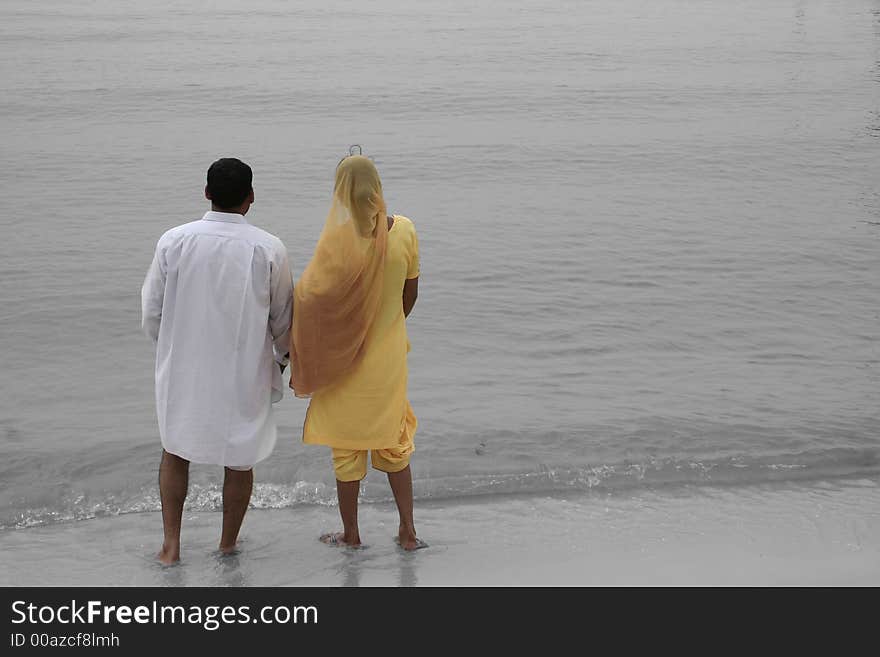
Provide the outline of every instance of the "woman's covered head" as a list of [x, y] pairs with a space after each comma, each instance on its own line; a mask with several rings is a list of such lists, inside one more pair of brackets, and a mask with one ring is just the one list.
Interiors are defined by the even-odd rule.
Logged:
[[379, 174], [372, 160], [362, 155], [353, 155], [342, 160], [337, 168], [334, 193], [338, 200], [349, 212], [361, 235], [368, 236], [373, 234], [379, 218], [383, 219], [386, 211]]

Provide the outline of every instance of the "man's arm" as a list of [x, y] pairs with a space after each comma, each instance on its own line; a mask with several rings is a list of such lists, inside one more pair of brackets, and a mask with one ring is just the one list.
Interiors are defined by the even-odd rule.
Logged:
[[141, 290], [142, 312], [142, 330], [155, 344], [158, 340], [164, 296], [166, 276], [166, 271], [158, 244], [153, 259]]
[[286, 248], [282, 244], [272, 261], [270, 298], [269, 321], [269, 327], [273, 340], [275, 359], [282, 368], [286, 365], [289, 351], [293, 296], [293, 285]]
[[418, 284], [419, 278], [417, 277], [410, 279], [406, 279], [404, 285], [402, 298], [403, 302], [403, 307], [405, 318], [409, 315], [416, 302], [418, 295]]

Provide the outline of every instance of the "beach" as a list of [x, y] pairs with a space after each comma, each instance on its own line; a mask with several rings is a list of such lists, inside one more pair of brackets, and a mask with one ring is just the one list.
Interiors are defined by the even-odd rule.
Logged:
[[214, 512], [185, 513], [182, 562], [174, 567], [161, 567], [152, 559], [161, 539], [159, 513], [136, 513], [6, 532], [0, 535], [0, 548], [11, 557], [0, 564], [0, 581], [15, 586], [381, 586], [880, 586], [880, 483], [875, 479], [853, 479], [802, 484], [692, 489], [680, 487], [626, 494], [583, 494], [544, 496], [492, 496], [464, 502], [437, 501], [417, 506], [418, 530], [430, 547], [407, 554], [394, 544], [397, 516], [391, 504], [364, 505], [359, 518], [366, 549], [327, 547], [316, 540], [320, 533], [338, 528], [336, 508], [322, 505], [282, 510], [252, 510], [246, 515], [239, 553], [225, 558], [215, 552], [221, 514]]
[[[880, 459], [880, 156], [880, 10], [876, 0], [595, 0], [497, 0], [436, 3], [219, 0], [208, 5], [175, 2], [6, 0], [0, 5], [0, 74], [3, 80], [0, 175], [5, 205], [0, 220], [0, 525], [0, 585], [434, 585], [877, 584]], [[302, 277], [325, 219], [336, 165], [358, 143], [379, 169], [388, 211], [413, 219], [421, 258], [419, 300], [408, 319], [408, 397], [419, 420], [412, 463], [417, 528], [431, 548], [402, 556], [391, 541], [397, 523], [386, 478], [372, 470], [363, 486], [361, 524], [366, 551], [330, 550], [316, 536], [339, 528], [330, 450], [301, 443], [307, 402], [288, 393], [273, 409], [279, 432], [271, 456], [255, 467], [255, 488], [238, 558], [216, 559], [223, 469], [192, 465], [180, 567], [162, 570], [153, 563], [161, 532], [157, 478], [161, 449], [155, 402], [155, 349], [141, 331], [140, 290], [161, 234], [204, 215], [206, 168], [219, 157], [238, 157], [253, 167], [255, 202], [246, 219], [285, 242], [294, 279]]]

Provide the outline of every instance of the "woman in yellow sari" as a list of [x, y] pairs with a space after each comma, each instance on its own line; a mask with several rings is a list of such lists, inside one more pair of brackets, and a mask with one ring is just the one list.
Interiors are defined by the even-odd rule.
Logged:
[[355, 155], [344, 158], [337, 169], [332, 203], [314, 255], [294, 290], [294, 317], [291, 338], [291, 386], [298, 397], [311, 397], [303, 431], [303, 442], [331, 446], [343, 532], [322, 535], [321, 540], [327, 544], [355, 546], [361, 545], [357, 517], [360, 481], [365, 477], [368, 450], [373, 468], [386, 472], [400, 515], [398, 542], [406, 551], [426, 546], [417, 536], [414, 525], [411, 470], [409, 464], [417, 421], [407, 397], [407, 353], [409, 349], [405, 321], [417, 299], [419, 268], [418, 240], [412, 220], [399, 215], [388, 216], [378, 172], [370, 158]]

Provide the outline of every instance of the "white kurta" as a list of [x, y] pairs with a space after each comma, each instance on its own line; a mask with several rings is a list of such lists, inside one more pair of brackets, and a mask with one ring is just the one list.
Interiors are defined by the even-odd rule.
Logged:
[[142, 328], [156, 343], [155, 391], [159, 429], [164, 449], [192, 462], [241, 467], [253, 465], [270, 455], [278, 434], [271, 405], [282, 398], [284, 389], [279, 365], [288, 351], [292, 304], [292, 281], [286, 249], [280, 239], [246, 222], [242, 215], [210, 211], [199, 220], [171, 229], [160, 238], [142, 289]]

